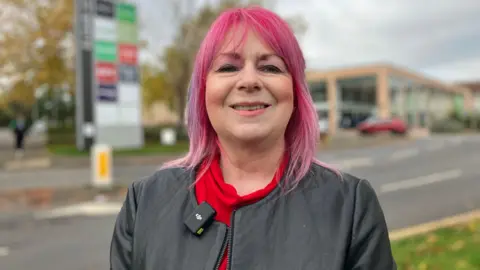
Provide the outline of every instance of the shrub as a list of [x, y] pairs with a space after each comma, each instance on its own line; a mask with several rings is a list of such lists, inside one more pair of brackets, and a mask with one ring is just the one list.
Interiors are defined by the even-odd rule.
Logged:
[[479, 131], [480, 131], [480, 113], [474, 113], [466, 116], [464, 120], [464, 124], [466, 128], [475, 129]]
[[442, 119], [444, 120], [439, 120], [434, 122], [431, 127], [431, 132], [438, 133], [456, 133], [461, 132], [465, 130], [465, 124], [461, 121], [454, 119]]
[[58, 127], [60, 128], [49, 127], [47, 132], [48, 138], [48, 144], [53, 145], [75, 145], [76, 143], [76, 132], [74, 127]]
[[[54, 128], [50, 127], [48, 130], [48, 143], [52, 145], [76, 145], [76, 136], [74, 127], [66, 127]], [[163, 126], [144, 127], [144, 134], [145, 144], [160, 144], [160, 133], [162, 129], [167, 128], [176, 128], [176, 125], [161, 125]], [[185, 130], [183, 128], [177, 136], [177, 141], [188, 141], [188, 136]]]
[[[148, 143], [159, 143], [160, 141], [160, 133], [163, 129], [168, 128], [172, 128], [176, 130], [177, 129], [176, 125], [159, 125], [157, 126], [145, 127], [144, 130], [144, 134], [145, 142]], [[179, 131], [177, 130], [178, 134], [177, 135], [177, 141], [188, 141], [188, 136], [187, 132], [184, 127]]]
[[7, 127], [9, 124], [12, 117], [11, 113], [10, 113], [5, 109], [1, 109], [0, 107], [0, 127]]

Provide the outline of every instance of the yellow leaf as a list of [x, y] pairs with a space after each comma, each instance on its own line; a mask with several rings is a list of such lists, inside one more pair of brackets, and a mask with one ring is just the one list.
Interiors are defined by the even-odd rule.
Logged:
[[421, 270], [427, 270], [428, 269], [428, 265], [424, 262], [423, 262], [419, 264], [418, 269]]
[[461, 261], [457, 261], [456, 264], [456, 269], [467, 269], [469, 266], [468, 262], [467, 262], [464, 260], [459, 260]]
[[467, 226], [469, 230], [469, 231], [473, 232], [477, 231], [478, 224], [476, 223], [478, 222], [472, 221], [470, 222], [469, 222]]
[[453, 244], [451, 245], [450, 249], [454, 251], [457, 251], [461, 249], [465, 246], [465, 242], [463, 240], [459, 240], [457, 241]]
[[437, 242], [438, 238], [435, 234], [432, 234], [428, 235], [427, 239], [427, 243], [433, 243]]

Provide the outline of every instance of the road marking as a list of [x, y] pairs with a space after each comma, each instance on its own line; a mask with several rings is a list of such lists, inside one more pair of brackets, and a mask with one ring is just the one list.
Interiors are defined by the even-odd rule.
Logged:
[[412, 157], [418, 154], [419, 153], [418, 149], [405, 149], [407, 150], [402, 150], [394, 152], [390, 158], [390, 159], [395, 161], [407, 158]]
[[374, 164], [373, 163], [372, 159], [368, 158], [356, 158], [354, 159], [349, 159], [331, 163], [334, 164], [334, 166], [343, 169], [350, 169], [358, 167], [372, 166]]
[[0, 257], [4, 257], [9, 255], [10, 251], [11, 250], [7, 247], [1, 247], [0, 245]]
[[117, 215], [123, 205], [120, 203], [96, 202], [87, 202], [83, 203], [64, 207], [57, 208], [52, 210], [39, 212], [35, 214], [35, 219], [51, 219], [63, 217], [82, 216], [100, 216]]
[[439, 229], [467, 223], [473, 220], [480, 218], [480, 209], [473, 211], [449, 217], [444, 218], [439, 220], [429, 222], [405, 228], [396, 230], [389, 232], [389, 237], [391, 241], [395, 241], [414, 236], [416, 235], [428, 233]]
[[426, 185], [444, 181], [456, 179], [463, 174], [462, 170], [456, 169], [452, 170], [436, 173], [430, 175], [413, 178], [383, 185], [380, 189], [380, 193], [385, 193], [414, 188], [419, 187]]
[[42, 169], [51, 167], [52, 161], [50, 158], [30, 158], [32, 159], [21, 160], [17, 160], [9, 161], [4, 164], [4, 169], [7, 171], [12, 171], [24, 169]]

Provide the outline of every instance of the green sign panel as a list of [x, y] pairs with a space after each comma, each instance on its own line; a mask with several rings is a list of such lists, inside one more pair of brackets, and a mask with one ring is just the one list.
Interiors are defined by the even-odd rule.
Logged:
[[137, 18], [136, 17], [136, 7], [130, 4], [122, 3], [118, 3], [116, 6], [116, 15], [118, 20], [128, 22], [133, 24], [136, 23]]
[[137, 27], [136, 25], [127, 23], [125, 22], [119, 21], [117, 24], [117, 28], [118, 42], [121, 43], [133, 44], [137, 44], [138, 40], [138, 36]]
[[413, 90], [409, 89], [411, 90], [407, 90], [405, 94], [406, 94], [406, 96], [405, 101], [407, 106], [406, 106], [408, 111], [414, 111], [416, 108], [415, 96]]
[[454, 98], [454, 108], [457, 113], [463, 113], [464, 109], [464, 100], [463, 95], [457, 94]]
[[116, 43], [103, 41], [95, 41], [95, 58], [97, 61], [106, 62], [116, 62], [117, 58], [117, 48]]

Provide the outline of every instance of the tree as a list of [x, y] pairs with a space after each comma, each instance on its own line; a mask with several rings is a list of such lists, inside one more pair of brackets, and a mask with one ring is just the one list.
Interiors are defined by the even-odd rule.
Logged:
[[173, 93], [166, 79], [166, 73], [151, 65], [141, 65], [141, 82], [143, 99], [143, 103], [145, 107], [149, 107], [156, 102], [162, 101], [167, 103], [171, 108], [173, 105]]
[[[165, 67], [168, 83], [175, 93], [175, 108], [179, 117], [178, 128], [182, 128], [184, 122], [187, 91], [193, 66], [194, 58], [202, 40], [210, 26], [220, 13], [228, 8], [256, 4], [269, 8], [273, 8], [276, 4], [276, 0], [251, 0], [247, 1], [237, 0], [220, 0], [217, 6], [209, 5], [203, 5], [197, 13], [194, 4], [198, 1], [186, 0], [181, 1], [174, 0], [174, 17], [178, 19], [179, 30], [174, 40], [172, 45], [166, 48], [162, 59]], [[306, 30], [306, 24], [301, 17], [295, 16], [286, 18], [296, 33], [302, 35]]]
[[28, 107], [35, 101], [34, 90], [43, 85], [47, 85], [50, 89], [67, 87], [74, 90], [74, 75], [73, 68], [74, 54], [72, 29], [74, 8], [72, 0], [45, 0], [39, 1], [17, 0], [0, 0], [0, 5], [3, 11], [0, 15], [0, 49], [0, 62], [4, 65], [0, 66], [0, 77], [9, 78], [9, 83], [7, 89], [8, 93], [7, 99], [25, 103]]

